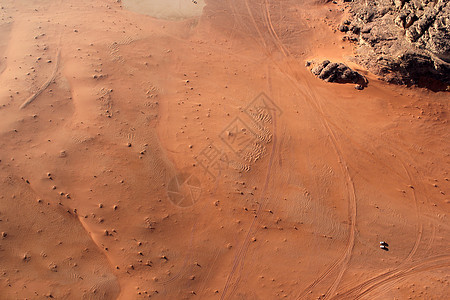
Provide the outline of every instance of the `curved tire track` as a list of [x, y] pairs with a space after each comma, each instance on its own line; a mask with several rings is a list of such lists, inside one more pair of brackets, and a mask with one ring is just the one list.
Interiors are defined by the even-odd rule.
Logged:
[[436, 256], [416, 263], [409, 266], [405, 266], [399, 269], [386, 272], [379, 275], [362, 283], [355, 287], [345, 292], [335, 296], [333, 299], [359, 299], [363, 297], [374, 290], [404, 277], [414, 275], [426, 271], [441, 268], [450, 267], [450, 255], [442, 255], [440, 256]]

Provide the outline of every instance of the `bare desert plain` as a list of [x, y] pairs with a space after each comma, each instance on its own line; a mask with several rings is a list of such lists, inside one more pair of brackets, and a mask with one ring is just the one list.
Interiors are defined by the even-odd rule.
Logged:
[[[0, 0], [0, 299], [365, 299], [450, 299], [450, 160], [449, 91], [388, 84], [354, 62], [354, 48], [335, 27], [347, 14], [343, 1], [291, 0], [171, 0], [160, 1], [70, 0]], [[313, 59], [344, 62], [368, 78], [368, 87], [358, 91], [353, 84], [328, 83], [316, 78], [304, 64]]]

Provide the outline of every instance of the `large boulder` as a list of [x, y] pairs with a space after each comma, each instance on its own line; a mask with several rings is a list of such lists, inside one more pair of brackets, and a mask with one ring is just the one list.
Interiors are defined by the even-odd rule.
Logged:
[[327, 82], [344, 83], [353, 83], [357, 84], [356, 88], [361, 89], [367, 85], [367, 79], [362, 75], [356, 71], [353, 70], [344, 64], [342, 63], [330, 62], [329, 60], [325, 60], [321, 62], [307, 62], [307, 67], [311, 67], [311, 72], [320, 79]]

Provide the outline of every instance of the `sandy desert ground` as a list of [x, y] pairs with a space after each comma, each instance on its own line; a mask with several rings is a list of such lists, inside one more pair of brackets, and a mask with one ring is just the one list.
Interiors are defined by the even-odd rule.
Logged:
[[[0, 12], [0, 283], [0, 299], [392, 299], [447, 299], [450, 292], [450, 192], [449, 93], [410, 87], [388, 85], [351, 62], [352, 45], [342, 41], [342, 34], [334, 31], [334, 22], [346, 17], [338, 5], [311, 0], [206, 0], [203, 10], [192, 9], [190, 18], [171, 17], [159, 19], [124, 8], [126, 4], [111, 0], [2, 0]], [[344, 62], [368, 76], [370, 85], [360, 92], [350, 84], [332, 84], [316, 79], [305, 66], [306, 60], [323, 58]], [[379, 248], [380, 240], [389, 244], [389, 252]]]

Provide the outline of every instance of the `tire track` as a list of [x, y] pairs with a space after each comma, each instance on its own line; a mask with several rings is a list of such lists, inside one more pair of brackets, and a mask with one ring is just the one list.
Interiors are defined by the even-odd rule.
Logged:
[[[424, 203], [431, 204], [425, 192], [419, 193], [419, 186], [423, 191], [425, 188], [423, 182], [425, 182], [425, 178], [421, 174], [417, 167], [409, 163], [407, 164], [399, 158], [400, 157], [409, 157], [410, 160], [414, 161], [409, 152], [401, 151], [398, 147], [394, 147], [395, 143], [396, 142], [386, 141], [389, 146], [395, 150], [396, 154], [392, 154], [395, 158], [399, 160], [404, 170], [408, 177], [409, 182], [414, 188], [412, 189], [417, 218], [419, 221], [418, 237], [408, 258], [409, 261], [418, 249], [419, 245], [424, 239], [425, 226], [422, 217], [429, 217], [423, 214], [420, 208], [419, 196], [423, 197]], [[372, 147], [368, 151], [369, 143], [364, 147], [347, 135], [347, 138], [351, 141], [353, 146], [358, 149], [358, 152], [366, 153], [369, 157], [378, 150]], [[436, 230], [436, 225], [434, 221], [430, 225], [432, 233], [427, 245], [427, 249], [430, 250], [435, 238]], [[381, 159], [376, 162], [388, 170], [393, 168]], [[408, 165], [417, 173], [416, 178], [413, 176], [411, 170], [408, 170]], [[404, 177], [399, 173], [391, 170], [391, 173], [395, 173], [398, 177]], [[342, 129], [335, 126], [341, 133], [345, 135], [345, 133]], [[401, 152], [401, 156], [397, 154]], [[391, 156], [388, 152], [387, 155]]]
[[[49, 86], [55, 79], [59, 68], [61, 52], [62, 36], [62, 30], [61, 28], [59, 35], [58, 44], [56, 54], [56, 60], [54, 69], [50, 77], [39, 89], [23, 102], [19, 108], [22, 109], [26, 108], [31, 103], [42, 94], [42, 92], [46, 90]], [[60, 0], [58, 4], [60, 11], [62, 8], [63, 0]]]
[[56, 78], [59, 67], [60, 62], [61, 50], [60, 51], [61, 46], [59, 44], [56, 56], [56, 60], [54, 69], [51, 75], [47, 81], [33, 94], [26, 100], [21, 104], [20, 109], [24, 109], [25, 108], [41, 95], [43, 91], [45, 91], [55, 79]]
[[[411, 188], [413, 192], [416, 210], [419, 221], [419, 229], [420, 241], [416, 241], [416, 243], [412, 251], [411, 257], [409, 259], [414, 255], [418, 248], [420, 243], [423, 239], [424, 223], [422, 217], [428, 217], [427, 215], [423, 214], [420, 208], [420, 204], [418, 200], [419, 188], [424, 192], [420, 193], [424, 200], [422, 203], [431, 204], [425, 191], [425, 187], [423, 183], [425, 179], [417, 167], [409, 163], [408, 164], [411, 168], [415, 170], [416, 176], [417, 178], [414, 177], [410, 171], [409, 171], [405, 162], [398, 158], [400, 155], [396, 155], [397, 159], [399, 159], [406, 173], [411, 184]], [[436, 224], [434, 224], [438, 221], [432, 218], [430, 219], [434, 221], [430, 224], [431, 230], [431, 236], [426, 247], [430, 250], [435, 238], [436, 230]], [[401, 150], [397, 147], [395, 147], [396, 152], [401, 154], [402, 157], [409, 157], [409, 160], [414, 161], [414, 160], [409, 153]]]
[[[401, 264], [393, 270], [386, 272], [364, 282], [335, 298], [340, 300], [342, 295], [345, 295], [345, 300], [352, 295], [348, 294], [352, 290], [354, 294], [358, 290], [366, 289], [359, 294], [353, 299], [359, 299], [374, 290], [378, 288], [408, 275], [411, 271], [405, 271], [409, 262], [411, 262], [418, 249], [423, 240], [424, 225], [422, 219], [425, 215], [421, 212], [418, 196], [418, 188], [420, 185], [423, 189], [423, 183], [425, 180], [418, 170], [414, 165], [408, 164], [412, 168], [415, 170], [419, 177], [419, 179], [415, 179], [412, 175], [405, 162], [399, 158], [399, 156], [408, 157], [413, 160], [409, 153], [401, 150], [397, 146], [393, 149], [398, 153], [402, 154], [394, 156], [399, 159], [411, 185], [410, 188], [412, 189], [415, 208], [418, 221], [418, 230], [416, 239], [413, 247]], [[431, 224], [432, 233], [427, 245], [427, 249], [430, 250], [436, 234], [436, 228], [435, 224]], [[450, 263], [448, 262], [446, 264], [440, 265], [430, 266], [423, 270], [424, 271], [441, 267], [445, 267], [450, 265]], [[425, 264], [431, 259], [424, 259], [415, 264], [417, 265]], [[450, 256], [435, 256], [436, 259], [446, 258], [449, 261]], [[425, 193], [422, 193], [426, 203], [429, 203], [429, 200]], [[392, 145], [397, 143], [387, 142]], [[406, 274], [403, 276], [400, 274]], [[432, 218], [433, 221], [436, 221]]]
[[345, 292], [340, 294], [333, 297], [333, 299], [359, 299], [376, 289], [395, 281], [406, 276], [408, 276], [416, 274], [433, 269], [449, 267], [450, 265], [450, 255], [440, 255], [423, 260], [417, 263], [402, 267], [400, 270], [394, 270], [386, 272], [366, 281], [351, 289]]
[[[316, 97], [314, 96], [312, 87], [308, 84], [309, 92], [305, 93], [298, 85], [295, 79], [288, 73], [276, 62], [272, 58], [272, 61], [292, 82], [295, 88], [308, 100], [308, 96], [312, 101], [307, 101], [312, 107], [321, 117], [320, 119], [323, 127], [328, 133], [328, 135], [339, 160], [341, 162], [340, 167], [346, 181], [347, 197], [349, 204], [350, 232], [345, 252], [342, 257], [334, 262], [330, 268], [329, 268], [304, 291], [300, 294], [299, 298], [323, 280], [341, 264], [341, 268], [333, 284], [327, 292], [327, 294], [331, 294], [335, 292], [342, 278], [352, 254], [355, 238], [357, 210], [356, 205], [356, 195], [353, 181], [349, 173], [347, 165], [342, 154], [342, 150], [334, 132], [330, 126], [321, 106]], [[272, 37], [274, 42], [286, 58], [290, 56], [289, 52], [284, 46], [275, 30], [270, 16], [269, 3], [265, 0], [265, 17], [267, 29]], [[270, 59], [270, 52], [268, 51], [267, 44], [261, 31], [256, 21], [249, 5], [248, 0], [244, 1], [252, 21], [264, 46], [264, 50]], [[287, 64], [291, 71], [293, 73], [291, 65]]]
[[230, 38], [229, 36], [231, 44], [230, 47], [232, 47], [233, 43], [232, 45], [233, 40], [232, 37], [238, 25], [239, 26], [242, 28], [244, 28], [246, 27], [237, 16], [238, 16], [238, 12], [234, 4], [234, 0], [227, 0], [228, 5], [232, 11], [234, 21], [233, 24], [233, 28], [231, 29]]
[[[246, 253], [250, 244], [250, 234], [254, 232], [255, 225], [257, 224], [257, 218], [261, 211], [267, 201], [265, 196], [267, 191], [269, 182], [271, 175], [274, 157], [276, 152], [277, 140], [277, 135], [276, 112], [273, 117], [273, 123], [274, 133], [272, 139], [273, 145], [267, 169], [267, 172], [263, 188], [257, 210], [255, 215], [248, 230], [242, 245], [239, 249], [235, 257], [231, 271], [228, 276], [220, 300], [226, 299], [228, 291], [231, 285], [233, 288], [230, 293], [230, 298], [235, 293], [240, 281], [240, 273], [242, 272]], [[257, 24], [247, 0], [245, 0], [245, 4], [250, 17], [263, 45], [263, 50], [269, 55], [267, 44]], [[233, 278], [236, 272], [237, 272], [237, 276], [235, 283], [233, 285], [232, 282]], [[235, 9], [234, 2], [232, 2], [234, 13]], [[238, 266], [240, 266], [239, 271], [237, 271]]]
[[[348, 295], [349, 291], [353, 291], [354, 294], [356, 290], [360, 290], [368, 286], [367, 292], [362, 292], [362, 294], [354, 299], [358, 299], [363, 296], [377, 287], [376, 285], [386, 285], [390, 282], [389, 278], [397, 279], [398, 276], [394, 274], [405, 272], [404, 270], [412, 260], [418, 249], [423, 240], [423, 234], [424, 230], [423, 227], [422, 216], [416, 191], [415, 184], [419, 182], [414, 180], [404, 161], [400, 160], [401, 163], [407, 175], [413, 191], [413, 197], [415, 205], [416, 213], [418, 220], [418, 227], [416, 239], [412, 248], [405, 259], [394, 269], [376, 276], [362, 283], [348, 291], [338, 297], [333, 297], [333, 299], [341, 299], [341, 296], [344, 295], [349, 298], [352, 295]], [[434, 225], [432, 227], [432, 235], [430, 239], [428, 245], [429, 249], [434, 239], [436, 229]], [[427, 259], [425, 259], [416, 264], [427, 263]], [[438, 256], [435, 258], [439, 259], [445, 257], [449, 258], [450, 256]], [[379, 284], [375, 284], [376, 282], [380, 282]]]
[[[354, 183], [349, 173], [348, 166], [345, 162], [339, 142], [324, 113], [322, 108], [313, 93], [313, 89], [308, 85], [310, 92], [307, 96], [298, 86], [297, 82], [294, 79], [293, 82], [298, 91], [304, 95], [306, 100], [309, 96], [313, 103], [313, 108], [318, 112], [321, 117], [321, 122], [327, 131], [332, 144], [341, 164], [340, 163], [341, 170], [346, 180], [347, 198], [349, 201], [350, 231], [349, 237], [344, 254], [341, 258], [337, 260], [305, 290], [300, 294], [299, 298], [303, 297], [308, 292], [329, 275], [341, 264], [341, 267], [337, 276], [330, 288], [326, 291], [325, 298], [326, 298], [335, 292], [347, 268], [351, 256], [355, 241], [356, 221], [357, 214], [356, 197]], [[265, 16], [267, 28], [273, 38], [275, 43], [286, 58], [291, 57], [289, 50], [284, 46], [275, 29], [271, 17], [269, 7], [269, 1], [265, 0]], [[279, 65], [279, 69], [289, 77], [292, 77], [283, 70]], [[288, 66], [292, 71], [291, 66], [289, 63]]]
[[266, 24], [269, 32], [273, 38], [280, 51], [282, 52], [285, 57], [287, 57], [290, 55], [287, 49], [282, 42], [277, 33], [273, 25], [269, 8], [269, 2], [268, 0], [264, 0], [265, 6], [265, 11], [264, 15], [266, 20]]
[[260, 40], [263, 44], [263, 49], [266, 53], [266, 55], [270, 56], [270, 53], [268, 49], [266, 41], [255, 19], [252, 11], [249, 5], [248, 0], [244, 0], [245, 4], [251, 20], [260, 38]]
[[276, 121], [276, 114], [274, 114], [273, 119], [274, 129], [273, 140], [273, 144], [271, 153], [267, 169], [267, 172], [265, 180], [263, 189], [261, 194], [260, 199], [256, 213], [248, 230], [243, 243], [235, 257], [231, 271], [228, 276], [225, 286], [220, 299], [225, 299], [227, 292], [230, 287], [232, 281], [238, 267], [240, 264], [240, 268], [238, 273], [238, 277], [233, 285], [233, 289], [230, 294], [230, 298], [234, 294], [238, 286], [240, 279], [240, 274], [242, 271], [246, 254], [251, 241], [250, 240], [250, 235], [254, 230], [255, 226], [257, 223], [257, 218], [269, 198], [265, 197], [268, 187], [271, 176], [274, 157], [275, 157], [277, 142], [277, 136], [276, 132], [277, 128]]
[[162, 285], [166, 285], [170, 284], [179, 278], [183, 276], [186, 272], [187, 267], [189, 263], [189, 261], [192, 255], [192, 250], [194, 242], [195, 233], [196, 229], [196, 222], [195, 222], [191, 230], [191, 235], [187, 254], [185, 257], [182, 268], [181, 269], [176, 275], [171, 278], [164, 281], [158, 281], [157, 284]]
[[[255, 217], [253, 221], [258, 225], [254, 231], [253, 230], [253, 235], [256, 235], [260, 230], [261, 226], [261, 221], [259, 221], [258, 217], [262, 211], [266, 208], [268, 201], [269, 197], [267, 197], [266, 191], [268, 187], [268, 182], [270, 178], [269, 174], [267, 175], [263, 193], [261, 195], [258, 207], [255, 213]], [[249, 236], [246, 241], [247, 245], [246, 244], [247, 249], [245, 251], [242, 255], [242, 260], [239, 271], [237, 273], [237, 278], [229, 297], [232, 297], [235, 293], [239, 285], [242, 271], [243, 271], [245, 258], [247, 254], [247, 252], [250, 242]], [[273, 164], [273, 159], [277, 153], [276, 149], [277, 141], [276, 135], [274, 133], [273, 143], [274, 141], [273, 149], [272, 149], [270, 162], [269, 163], [271, 169]], [[274, 131], [276, 132], [277, 127], [276, 120], [276, 112], [273, 117]], [[268, 71], [269, 89], [271, 91], [270, 75]]]
[[[354, 183], [349, 172], [347, 163], [344, 159], [342, 147], [336, 135], [336, 130], [346, 135], [344, 131], [332, 122], [324, 113], [321, 102], [315, 95], [315, 90], [309, 83], [308, 78], [301, 76], [305, 82], [308, 89], [303, 90], [297, 82], [299, 80], [290, 74], [296, 74], [293, 70], [293, 66], [288, 63], [288, 67], [289, 71], [284, 70], [283, 66], [272, 60], [275, 65], [285, 74], [296, 88], [300, 94], [304, 96], [308, 104], [319, 114], [323, 128], [328, 132], [329, 138], [339, 159], [340, 167], [346, 181], [346, 186], [348, 195], [350, 226], [350, 233], [346, 249], [342, 257], [337, 260], [309, 286], [300, 294], [299, 298], [305, 296], [308, 291], [312, 289], [331, 274], [340, 266], [339, 272], [335, 280], [325, 294], [325, 298], [330, 297], [335, 293], [346, 270], [351, 257], [355, 239], [356, 228], [357, 206]], [[265, 18], [266, 25], [269, 32], [275, 43], [286, 58], [289, 58], [289, 52], [284, 46], [276, 32], [270, 14], [268, 0], [265, 0], [265, 9], [266, 13]], [[423, 222], [419, 226], [418, 234], [414, 245], [408, 256], [405, 260], [407, 262], [411, 261], [417, 250], [423, 238]], [[253, 23], [265, 47], [265, 51], [270, 58], [267, 47], [267, 43], [258, 27], [247, 1], [245, 2]], [[418, 202], [416, 193], [414, 190], [414, 199], [418, 216], [420, 216], [420, 211], [418, 207]], [[408, 172], [411, 181], [412, 179]]]
[[[336, 261], [318, 278], [309, 286], [305, 290], [301, 292], [297, 299], [304, 297], [307, 293], [324, 279], [339, 265], [342, 266], [336, 279], [326, 294], [328, 296], [336, 290], [342, 278], [352, 254], [353, 246], [354, 248], [356, 229], [357, 207], [356, 193], [353, 180], [350, 175], [348, 165], [345, 160], [338, 140], [333, 129], [331, 127], [320, 103], [313, 93], [308, 91], [305, 93], [298, 85], [295, 79], [290, 74], [284, 73], [293, 84], [297, 91], [303, 95], [307, 101], [308, 104], [318, 113], [321, 118], [319, 118], [322, 125], [326, 131], [339, 161], [341, 171], [344, 176], [345, 183], [347, 190], [347, 196], [349, 211], [350, 226], [349, 231], [349, 236], [345, 251], [342, 257]], [[308, 90], [314, 90], [307, 82]]]
[[222, 252], [220, 248], [217, 248], [217, 250], [211, 265], [208, 270], [206, 275], [203, 281], [202, 287], [200, 288], [199, 295], [202, 297], [206, 297], [202, 295], [205, 293], [207, 282], [210, 276], [216, 262], [218, 258], [221, 253]]
[[423, 224], [421, 218], [420, 210], [419, 205], [417, 198], [413, 180], [410, 173], [406, 167], [405, 163], [401, 160], [400, 160], [404, 169], [407, 174], [408, 178], [412, 185], [412, 190], [416, 213], [418, 221], [418, 231], [414, 246], [402, 264], [405, 262], [410, 261], [416, 252], [421, 242], [423, 233]]
[[[307, 85], [309, 89], [308, 93], [303, 93], [299, 87], [299, 92], [306, 96], [310, 96], [314, 108], [319, 112], [322, 117], [323, 124], [327, 130], [333, 143], [338, 156], [343, 164], [344, 169], [343, 172], [347, 178], [347, 188], [351, 183], [349, 200], [350, 198], [351, 215], [352, 219], [351, 226], [352, 227], [349, 239], [345, 253], [343, 257], [335, 262], [298, 297], [300, 298], [305, 296], [306, 292], [313, 288], [330, 274], [341, 263], [341, 268], [337, 277], [332, 285], [327, 291], [324, 298], [327, 298], [333, 295], [337, 289], [344, 273], [346, 269], [351, 256], [351, 249], [353, 248], [355, 231], [356, 229], [356, 197], [354, 193], [354, 185], [350, 175], [348, 172], [348, 167], [343, 159], [342, 150], [334, 132], [330, 125], [330, 122], [324, 113], [320, 103], [313, 93], [314, 91], [306, 80]], [[412, 258], [416, 253], [423, 238], [423, 223], [421, 220], [421, 214], [415, 189], [413, 189], [413, 194], [417, 216], [419, 220], [419, 225], [417, 237], [413, 247], [402, 265], [412, 260]], [[268, 0], [265, 0], [266, 22], [267, 27], [273, 39], [275, 39], [279, 49], [285, 57], [289, 57], [289, 52], [284, 46], [274, 28], [272, 20], [270, 16], [269, 5]], [[413, 178], [402, 161], [403, 166], [411, 182]], [[298, 86], [295, 79], [289, 74], [283, 72], [293, 81], [294, 85]], [[430, 246], [434, 239], [430, 239], [429, 246]], [[288, 66], [292, 71], [292, 67], [289, 63]], [[338, 129], [345, 134], [340, 128], [334, 125]], [[433, 224], [433, 232], [435, 232], [435, 227]], [[282, 72], [283, 68], [279, 67]]]

